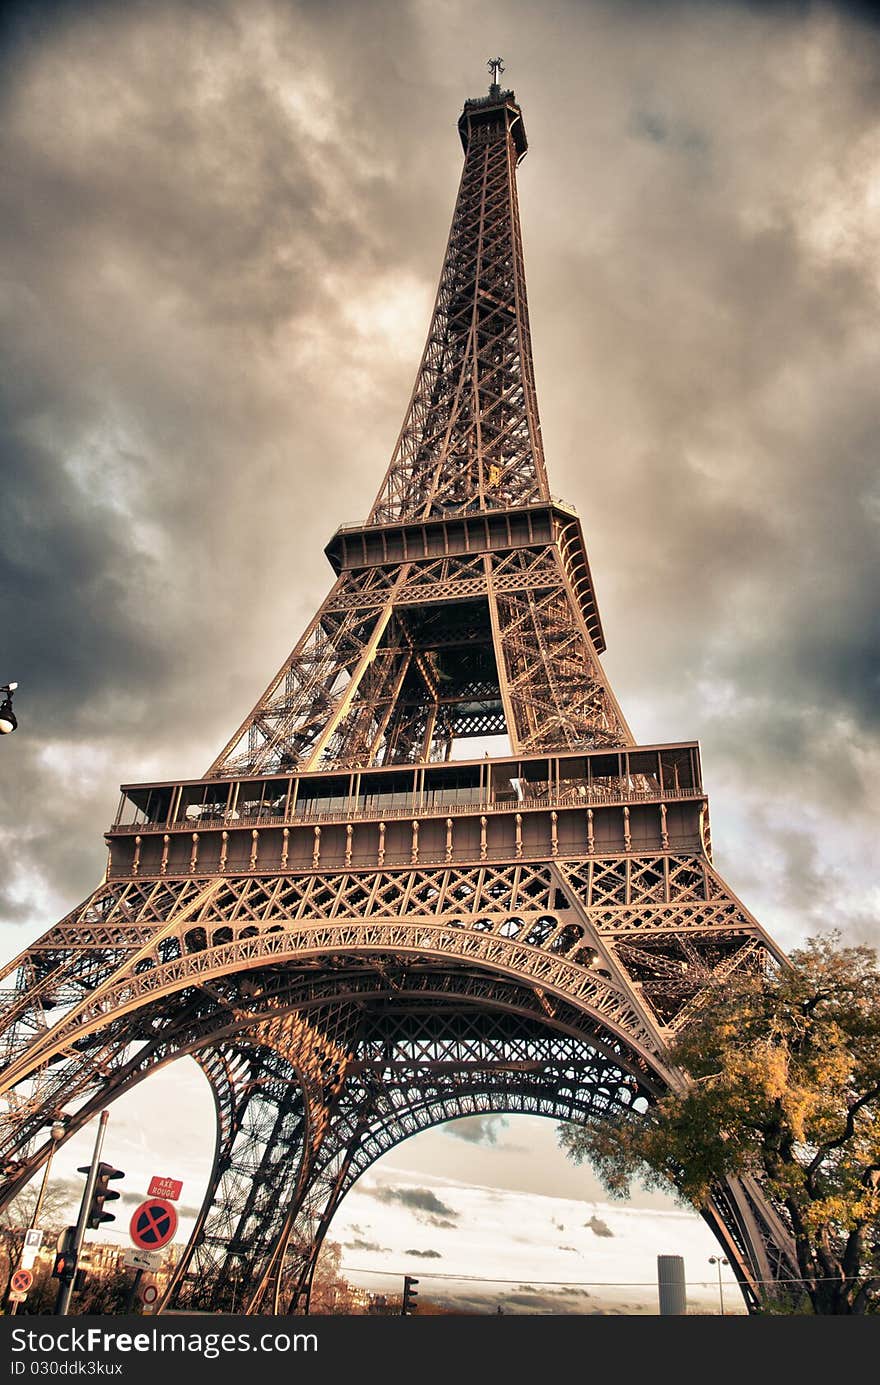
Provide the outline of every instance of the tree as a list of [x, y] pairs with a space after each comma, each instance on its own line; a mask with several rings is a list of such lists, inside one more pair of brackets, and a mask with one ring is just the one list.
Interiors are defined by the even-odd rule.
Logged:
[[[30, 1225], [38, 1194], [35, 1186], [30, 1186], [21, 1191], [0, 1213], [0, 1302], [6, 1302], [12, 1276], [18, 1266], [24, 1242], [25, 1233]], [[44, 1231], [44, 1242], [51, 1245], [63, 1224], [64, 1216], [68, 1206], [69, 1190], [50, 1186], [46, 1192], [41, 1209], [40, 1224]]]
[[77, 1314], [91, 1315], [98, 1314], [120, 1314], [139, 1310], [140, 1304], [130, 1310], [128, 1306], [133, 1282], [133, 1276], [130, 1270], [119, 1267], [104, 1275], [91, 1274], [86, 1270], [83, 1287], [74, 1294], [72, 1311]]
[[311, 1315], [346, 1315], [354, 1312], [354, 1306], [351, 1287], [341, 1274], [341, 1245], [336, 1242], [325, 1240], [321, 1248], [313, 1277], [309, 1309]]
[[644, 1110], [559, 1129], [560, 1144], [576, 1162], [591, 1161], [611, 1195], [627, 1197], [635, 1175], [655, 1187], [672, 1185], [683, 1199], [700, 1208], [706, 1204], [712, 1186], [725, 1176], [754, 1175], [782, 1216], [792, 1235], [809, 1308], [816, 1314], [857, 1314], [880, 1311], [880, 975], [875, 951], [865, 947], [840, 948], [834, 935], [811, 940], [772, 975], [732, 977], [699, 1012], [671, 1048], [668, 1059], [689, 1078], [683, 1091], [669, 1093]]

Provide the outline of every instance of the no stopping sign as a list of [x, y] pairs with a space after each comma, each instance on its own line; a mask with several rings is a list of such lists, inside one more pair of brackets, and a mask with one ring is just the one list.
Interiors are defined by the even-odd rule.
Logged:
[[151, 1198], [139, 1205], [132, 1217], [130, 1225], [130, 1237], [135, 1246], [144, 1250], [157, 1250], [171, 1241], [176, 1231], [178, 1222], [177, 1213], [173, 1205], [164, 1199]]

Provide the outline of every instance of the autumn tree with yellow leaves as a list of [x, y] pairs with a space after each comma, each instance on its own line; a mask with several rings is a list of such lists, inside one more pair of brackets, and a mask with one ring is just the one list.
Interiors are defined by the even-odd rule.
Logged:
[[711, 1186], [726, 1176], [756, 1176], [792, 1234], [803, 1288], [801, 1311], [819, 1314], [880, 1313], [880, 972], [875, 951], [866, 947], [841, 948], [836, 934], [811, 940], [770, 976], [730, 979], [698, 1013], [670, 1050], [670, 1061], [691, 1079], [684, 1091], [670, 1093], [643, 1111], [560, 1128], [560, 1144], [576, 1162], [589, 1160], [613, 1196], [628, 1197], [634, 1176], [654, 1187], [672, 1188], [697, 1208], [705, 1205]]

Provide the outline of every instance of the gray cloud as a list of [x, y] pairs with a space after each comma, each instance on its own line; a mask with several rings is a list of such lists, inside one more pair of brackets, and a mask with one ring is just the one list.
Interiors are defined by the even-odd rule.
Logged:
[[185, 1218], [196, 1218], [201, 1210], [200, 1205], [192, 1204], [177, 1204], [176, 1209], [179, 1216]]
[[121, 1188], [117, 1188], [120, 1194], [120, 1206], [123, 1207], [133, 1208], [138, 1206], [145, 1200], [145, 1196], [143, 1192], [139, 1193], [131, 1190], [125, 1190]]
[[597, 1237], [613, 1237], [614, 1233], [603, 1219], [594, 1214], [584, 1225], [584, 1226], [592, 1231]]
[[366, 1194], [387, 1205], [400, 1205], [412, 1211], [421, 1220], [426, 1220], [425, 1213], [430, 1225], [447, 1227], [454, 1226], [459, 1214], [439, 1199], [430, 1189], [415, 1187], [394, 1188], [383, 1186], [363, 1188]]
[[351, 1240], [343, 1242], [345, 1249], [358, 1250], [371, 1253], [389, 1253], [390, 1248], [383, 1246], [376, 1242], [359, 1237], [357, 1237]]
[[577, 1302], [570, 1302], [566, 1308], [561, 1308], [560, 1298], [578, 1301], [588, 1299], [589, 1295], [588, 1291], [569, 1288], [557, 1290], [542, 1288], [533, 1288], [525, 1287], [511, 1293], [502, 1293], [501, 1300], [504, 1311], [515, 1311], [519, 1309], [527, 1312], [540, 1313], [557, 1313], [561, 1311], [578, 1312]]
[[407, 1249], [402, 1254], [416, 1258], [435, 1259], [443, 1258], [441, 1253], [432, 1249], [423, 1250], [415, 1249]]
[[71, 1204], [77, 1203], [81, 1200], [84, 1187], [84, 1179], [54, 1179], [53, 1184], [53, 1190], [60, 1200], [65, 1197]]
[[464, 1117], [441, 1126], [442, 1133], [448, 1136], [468, 1143], [491, 1146], [498, 1145], [500, 1132], [508, 1128], [509, 1122], [506, 1117], [498, 1115]]
[[450, 1289], [441, 1285], [431, 1289], [431, 1301], [463, 1313], [488, 1314], [507, 1313], [580, 1313], [603, 1312], [607, 1310], [587, 1305], [591, 1296], [589, 1290], [576, 1286], [545, 1287], [525, 1284], [516, 1286], [500, 1285], [483, 1289], [462, 1286]]

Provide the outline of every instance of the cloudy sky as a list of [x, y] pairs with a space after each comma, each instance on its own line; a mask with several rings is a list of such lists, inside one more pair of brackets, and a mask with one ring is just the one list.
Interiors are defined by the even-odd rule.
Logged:
[[[823, 928], [877, 945], [878, 675], [877, 633], [880, 395], [880, 22], [873, 4], [713, 0], [487, 0], [477, 9], [462, 0], [119, 0], [115, 3], [6, 4], [0, 24], [0, 567], [4, 612], [0, 680], [18, 679], [19, 733], [0, 744], [0, 949], [8, 957], [64, 914], [98, 882], [119, 782], [201, 774], [286, 656], [331, 582], [322, 548], [338, 524], [365, 516], [391, 453], [421, 351], [461, 167], [455, 121], [465, 97], [486, 89], [486, 57], [503, 54], [532, 146], [519, 178], [537, 381], [551, 486], [582, 513], [609, 646], [604, 662], [631, 726], [643, 742], [700, 738], [712, 808], [716, 864], [784, 948]], [[382, 1245], [375, 1214], [351, 1217]], [[450, 1152], [446, 1177], [465, 1177]]]

